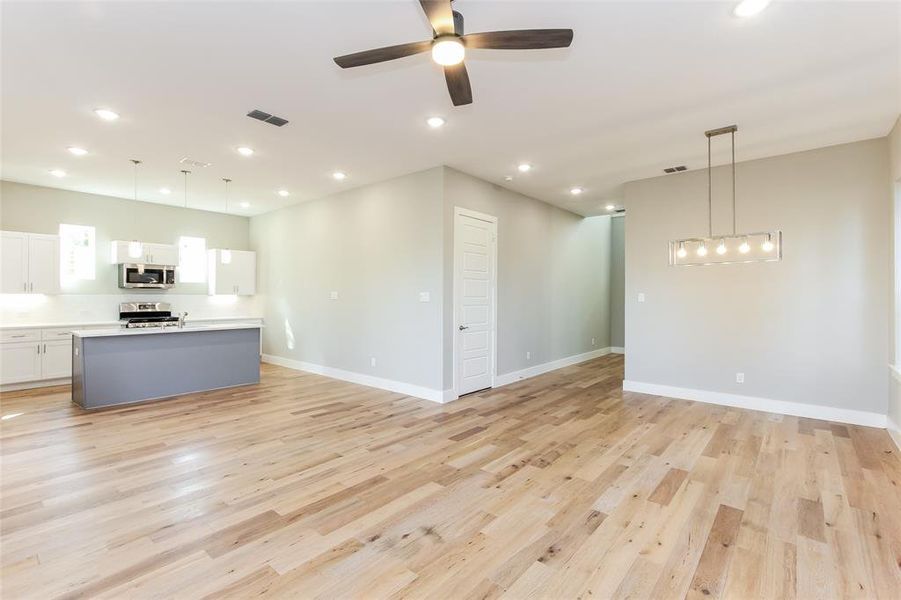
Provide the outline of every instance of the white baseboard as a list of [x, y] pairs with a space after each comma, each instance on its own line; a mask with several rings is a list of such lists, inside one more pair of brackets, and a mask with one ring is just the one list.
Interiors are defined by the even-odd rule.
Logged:
[[891, 438], [895, 444], [899, 451], [901, 451], [901, 426], [897, 423], [895, 423], [891, 417], [887, 415], [887, 421], [886, 428]]
[[624, 354], [625, 352], [625, 348], [623, 347], [610, 347], [610, 353], [619, 354]]
[[398, 381], [376, 377], [369, 375], [281, 357], [267, 354], [262, 354], [262, 361], [268, 363], [292, 369], [321, 375], [349, 382], [399, 393], [435, 402], [442, 403], [450, 401], [450, 391], [433, 389]]
[[18, 391], [63, 385], [68, 385], [72, 382], [70, 377], [53, 379], [41, 380], [35, 381], [0, 385], [0, 392]]
[[773, 413], [882, 428], [887, 427], [887, 415], [878, 413], [777, 400], [719, 392], [624, 380], [623, 391], [633, 392], [688, 400]]
[[494, 387], [500, 387], [568, 366], [603, 356], [612, 352], [611, 347], [606, 347], [583, 353], [566, 357], [517, 371], [496, 376], [494, 382]]

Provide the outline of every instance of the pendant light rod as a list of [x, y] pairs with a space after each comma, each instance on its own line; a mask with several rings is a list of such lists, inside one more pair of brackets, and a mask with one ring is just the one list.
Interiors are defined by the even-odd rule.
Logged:
[[143, 162], [136, 159], [130, 159], [134, 166], [134, 200], [137, 201], [137, 188], [138, 170], [138, 166]]
[[225, 207], [226, 213], [228, 213], [229, 207], [229, 183], [233, 180], [228, 178], [222, 178], [225, 184]]
[[184, 208], [187, 208], [188, 204], [187, 205], [188, 182], [188, 175], [192, 172], [188, 170], [180, 170], [184, 175]]
[[708, 140], [708, 233], [708, 237], [713, 237], [712, 230], [712, 171], [711, 148], [711, 138], [719, 135], [730, 134], [731, 138], [731, 158], [732, 180], [732, 206], [733, 236], [736, 232], [736, 226], [735, 163], [735, 146], [734, 135], [737, 130], [737, 125], [731, 125], [706, 131], [705, 134]]

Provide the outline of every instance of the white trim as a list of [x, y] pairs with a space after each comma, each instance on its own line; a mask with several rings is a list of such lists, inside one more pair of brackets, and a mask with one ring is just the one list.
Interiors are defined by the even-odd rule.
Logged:
[[12, 383], [0, 385], [0, 392], [5, 392], [25, 390], [64, 385], [71, 385], [71, 377], [39, 380], [17, 383]]
[[695, 401], [773, 413], [882, 428], [887, 428], [887, 415], [879, 413], [755, 397], [719, 392], [624, 380], [623, 391], [633, 392]]
[[625, 354], [625, 348], [623, 347], [614, 347], [610, 346], [610, 352], [616, 354]]
[[444, 403], [450, 401], [447, 397], [447, 391], [428, 388], [421, 386], [341, 369], [295, 360], [273, 355], [262, 354], [262, 362], [273, 364], [292, 369], [321, 375], [353, 383], [386, 390], [403, 394], [438, 403]]
[[901, 450], [901, 428], [898, 424], [894, 422], [891, 416], [887, 416], [886, 430], [900, 452]]
[[897, 382], [901, 383], [901, 365], [893, 365], [889, 364], [890, 371], [893, 377]]
[[491, 335], [492, 347], [489, 370], [490, 374], [490, 387], [497, 387], [497, 381], [497, 303], [498, 255], [498, 217], [459, 207], [454, 207], [453, 274], [451, 289], [452, 303], [452, 388], [450, 392], [451, 400], [459, 397], [457, 392], [458, 386], [457, 360], [458, 318], [457, 294], [456, 285], [459, 273], [456, 259], [459, 248], [458, 222], [460, 215], [487, 222], [492, 225], [490, 290], [492, 307], [491, 314]]
[[568, 366], [583, 362], [611, 353], [611, 348], [607, 347], [579, 354], [566, 357], [517, 371], [497, 376], [495, 380], [495, 387], [500, 387], [533, 377]]

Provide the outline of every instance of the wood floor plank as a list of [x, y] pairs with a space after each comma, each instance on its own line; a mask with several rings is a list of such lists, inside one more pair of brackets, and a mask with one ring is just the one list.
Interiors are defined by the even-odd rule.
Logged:
[[896, 598], [901, 579], [901, 461], [885, 431], [621, 391], [623, 356], [609, 355], [444, 405], [264, 364], [260, 384], [87, 413], [71, 403], [66, 387], [2, 394], [2, 414], [22, 413], [0, 422], [0, 592], [2, 598], [515, 598], [832, 598]]

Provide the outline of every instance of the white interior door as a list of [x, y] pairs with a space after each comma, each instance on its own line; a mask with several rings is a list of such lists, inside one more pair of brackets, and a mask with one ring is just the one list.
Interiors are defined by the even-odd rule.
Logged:
[[454, 293], [455, 329], [454, 353], [456, 394], [461, 395], [492, 387], [495, 365], [496, 240], [497, 223], [494, 217], [457, 208], [455, 219]]

